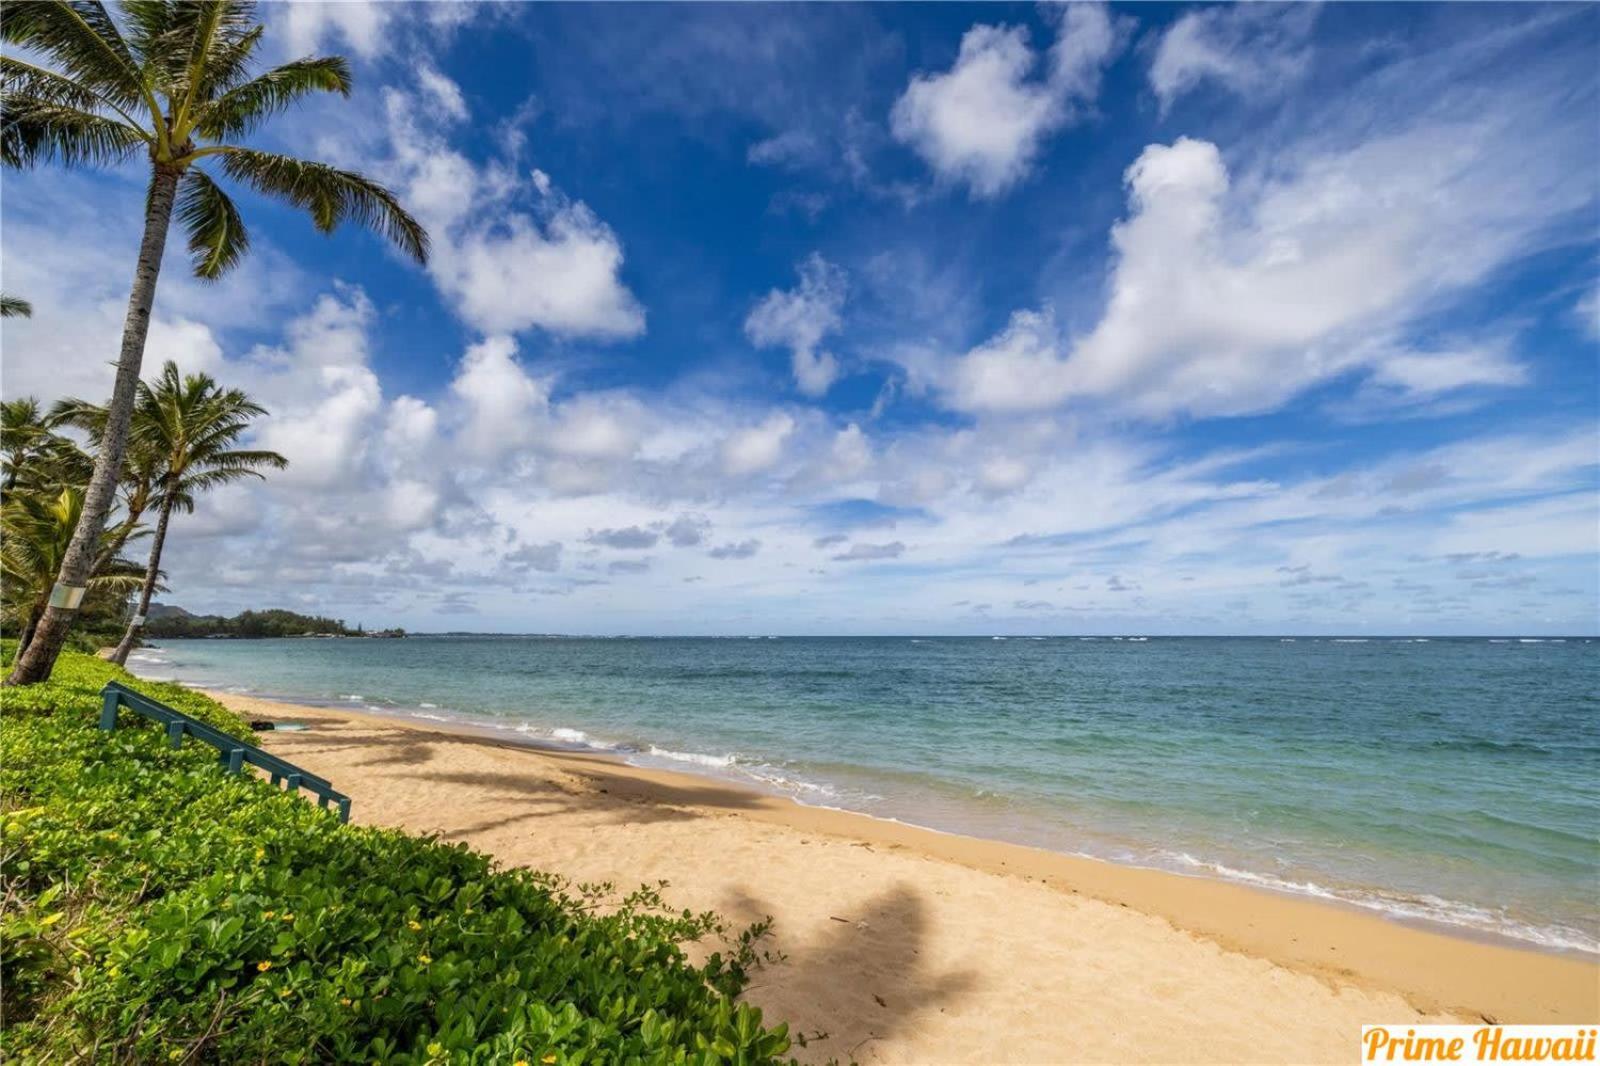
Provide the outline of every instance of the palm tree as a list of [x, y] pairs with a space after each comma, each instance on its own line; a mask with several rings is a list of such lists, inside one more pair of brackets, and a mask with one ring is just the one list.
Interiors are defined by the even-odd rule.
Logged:
[[239, 389], [222, 390], [212, 378], [203, 374], [181, 376], [175, 362], [167, 361], [154, 384], [140, 384], [130, 432], [131, 442], [138, 451], [158, 458], [160, 467], [154, 483], [158, 504], [158, 517], [138, 606], [111, 660], [123, 666], [144, 623], [160, 572], [160, 561], [171, 515], [177, 507], [192, 514], [196, 493], [248, 477], [263, 477], [260, 467], [285, 468], [289, 462], [279, 453], [265, 450], [239, 450], [232, 447], [254, 418], [267, 412]]
[[3, 472], [0, 476], [0, 493], [9, 494], [16, 492], [54, 493], [63, 487], [81, 487], [89, 481], [93, 461], [73, 441], [56, 433], [55, 429], [60, 423], [55, 416], [42, 414], [38, 401], [30, 396], [0, 402], [0, 460], [3, 464]]
[[[81, 518], [84, 496], [82, 489], [68, 487], [51, 496], [31, 493], [13, 493], [0, 509], [0, 575], [3, 579], [8, 629], [14, 626], [20, 637], [19, 658], [37, 637], [37, 628], [46, 611], [57, 572]], [[86, 583], [91, 591], [105, 590], [123, 596], [139, 585], [141, 573], [136, 563], [104, 553], [94, 561], [94, 568]]]
[[379, 232], [420, 263], [427, 261], [427, 233], [384, 187], [357, 173], [232, 143], [312, 92], [350, 93], [349, 64], [341, 57], [305, 57], [250, 77], [263, 27], [255, 22], [253, 6], [241, 0], [127, 0], [116, 20], [99, 0], [33, 0], [8, 5], [0, 25], [0, 41], [40, 60], [0, 55], [0, 164], [22, 168], [55, 161], [66, 166], [119, 164], [147, 158], [150, 169], [143, 230], [105, 429], [77, 528], [32, 645], [19, 658], [6, 684], [28, 684], [48, 678], [85, 590], [117, 485], [162, 256], [174, 210], [187, 235], [194, 272], [203, 279], [217, 279], [240, 260], [249, 245], [240, 212], [201, 163], [214, 162], [227, 178], [308, 211], [317, 229], [328, 233], [347, 218]]
[[0, 318], [23, 317], [32, 317], [32, 307], [30, 303], [23, 299], [6, 294], [0, 292]]
[[[110, 538], [109, 552], [114, 555], [120, 552], [123, 544], [153, 500], [156, 480], [160, 472], [163, 457], [157, 448], [134, 436], [131, 432], [124, 448], [123, 470], [118, 483], [118, 489], [125, 514], [122, 521], [109, 529], [106, 535]], [[70, 426], [86, 433], [94, 446], [99, 449], [108, 415], [106, 407], [75, 398], [57, 401], [47, 418], [51, 427]], [[89, 480], [86, 474], [80, 484]]]

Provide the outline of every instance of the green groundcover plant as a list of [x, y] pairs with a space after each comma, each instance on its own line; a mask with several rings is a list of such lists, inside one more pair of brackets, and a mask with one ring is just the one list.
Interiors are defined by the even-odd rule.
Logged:
[[608, 886], [569, 888], [553, 877], [521, 869], [499, 869], [473, 850], [399, 832], [339, 824], [334, 815], [249, 775], [227, 776], [212, 748], [191, 740], [175, 751], [158, 728], [131, 725], [110, 734], [97, 730], [100, 685], [114, 678], [239, 737], [250, 735], [241, 719], [205, 696], [175, 686], [146, 683], [90, 656], [63, 654], [50, 683], [0, 691], [0, 889], [3, 893], [0, 1056], [9, 1061], [523, 1063], [770, 1063], [790, 1048], [786, 1026], [764, 1027], [759, 1010], [734, 1000], [758, 954], [759, 926], [696, 966], [681, 945], [721, 933], [715, 916], [666, 911], [655, 888], [612, 900]]

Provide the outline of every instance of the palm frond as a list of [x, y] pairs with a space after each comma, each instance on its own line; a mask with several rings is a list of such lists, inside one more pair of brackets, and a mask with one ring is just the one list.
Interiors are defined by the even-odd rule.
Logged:
[[104, 107], [115, 112], [131, 125], [137, 127], [136, 123], [112, 100], [58, 72], [22, 60], [14, 56], [0, 56], [0, 93], [65, 105], [81, 110], [94, 112]]
[[17, 317], [31, 317], [33, 309], [31, 303], [24, 299], [6, 294], [0, 293], [0, 317], [6, 318]]
[[192, 168], [185, 172], [179, 190], [177, 217], [188, 235], [188, 245], [195, 275], [208, 280], [215, 280], [235, 265], [249, 248], [249, 236], [238, 211], [230, 198], [200, 169]]
[[125, 108], [154, 104], [142, 82], [138, 63], [103, 4], [89, 0], [33, 0], [9, 5], [0, 24], [0, 41], [46, 55], [68, 78]]
[[0, 162], [11, 168], [28, 168], [42, 162], [58, 161], [65, 165], [111, 166], [126, 160], [148, 142], [142, 131], [119, 120], [46, 100], [8, 94], [0, 99]]
[[223, 146], [223, 168], [229, 176], [252, 186], [259, 192], [285, 200], [309, 212], [317, 229], [329, 233], [342, 221], [350, 219], [386, 237], [421, 264], [427, 261], [429, 241], [426, 231], [383, 186], [363, 176], [321, 163], [233, 146]]
[[265, 119], [284, 110], [303, 97], [314, 92], [335, 92], [348, 97], [351, 90], [351, 76], [348, 61], [341, 56], [305, 58], [284, 64], [229, 90], [198, 113], [196, 130], [204, 137], [211, 140], [243, 136]]

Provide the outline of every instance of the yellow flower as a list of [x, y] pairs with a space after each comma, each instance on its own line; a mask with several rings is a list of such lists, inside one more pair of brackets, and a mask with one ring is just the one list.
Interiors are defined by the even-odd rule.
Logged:
[[549, 1066], [557, 1062], [557, 1055], [552, 1053], [545, 1056], [541, 1059], [541, 1063], [545, 1064], [545, 1066]]
[[352, 1005], [352, 1000], [348, 997], [341, 997], [340, 1001], [339, 1001], [342, 1006], [348, 1007]]
[[258, 962], [257, 967], [258, 972], [265, 972], [271, 969], [272, 964], [269, 960], [265, 960]]
[[419, 954], [417, 958], [420, 963], [424, 965], [430, 964], [432, 960], [430, 956], [426, 954]]
[[418, 931], [422, 929], [422, 924], [414, 920], [408, 922], [409, 928], [413, 931]]
[[263, 911], [263, 918], [269, 920], [275, 917], [276, 912], [271, 910]]
[[279, 993], [280, 997], [286, 997], [290, 995], [290, 989], [286, 987], [281, 989]]
[[258, 847], [255, 852], [255, 859], [258, 861], [262, 860], [266, 855], [266, 851], [263, 847]]
[[526, 1059], [519, 1059], [514, 1062], [513, 1066], [530, 1066]]
[[292, 922], [295, 916], [291, 913], [286, 913], [281, 916], [281, 921], [286, 922]]

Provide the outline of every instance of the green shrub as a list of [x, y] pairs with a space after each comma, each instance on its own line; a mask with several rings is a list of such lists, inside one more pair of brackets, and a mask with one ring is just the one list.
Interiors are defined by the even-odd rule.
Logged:
[[[759, 1010], [734, 1002], [755, 952], [749, 936], [696, 967], [680, 946], [721, 931], [713, 916], [668, 912], [653, 889], [602, 906], [609, 886], [571, 890], [552, 877], [520, 869], [498, 870], [480, 853], [399, 832], [340, 825], [332, 814], [249, 775], [227, 776], [210, 747], [191, 741], [174, 751], [155, 727], [97, 731], [100, 684], [129, 675], [87, 655], [63, 654], [50, 683], [0, 692], [0, 942], [0, 976], [5, 1022], [0, 1057], [22, 1061], [343, 1061], [499, 1063], [768, 1062], [789, 1049], [786, 1027], [764, 1028]], [[244, 722], [206, 697], [180, 688], [137, 683], [137, 688], [236, 735], [248, 735]]]

